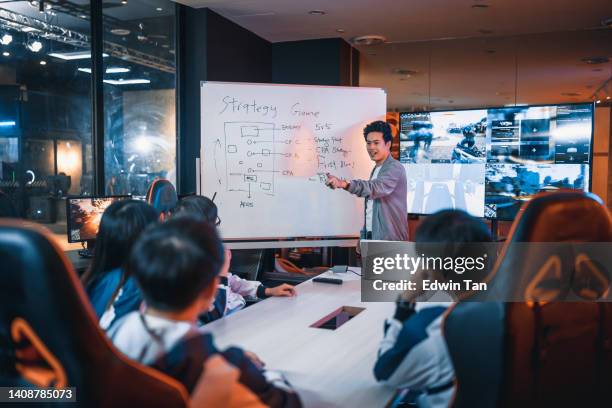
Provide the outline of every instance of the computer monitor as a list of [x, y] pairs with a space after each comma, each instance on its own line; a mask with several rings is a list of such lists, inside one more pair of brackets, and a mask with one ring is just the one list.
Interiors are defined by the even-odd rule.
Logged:
[[128, 195], [123, 196], [92, 196], [70, 197], [66, 200], [67, 212], [67, 234], [68, 242], [72, 243], [79, 242], [89, 242], [95, 240], [97, 235], [101, 218], [104, 210], [114, 202], [132, 198]]

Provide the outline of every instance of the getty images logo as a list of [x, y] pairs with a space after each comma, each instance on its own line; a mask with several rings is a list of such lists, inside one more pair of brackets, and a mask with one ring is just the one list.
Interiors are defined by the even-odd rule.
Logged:
[[486, 265], [487, 254], [477, 257], [443, 257], [439, 256], [435, 257], [426, 256], [423, 254], [417, 257], [397, 254], [393, 257], [377, 257], [373, 258], [373, 264], [372, 273], [379, 275], [389, 270], [405, 271], [411, 274], [415, 274], [419, 269], [444, 272], [454, 272], [460, 275], [466, 272], [481, 271], [485, 269]]

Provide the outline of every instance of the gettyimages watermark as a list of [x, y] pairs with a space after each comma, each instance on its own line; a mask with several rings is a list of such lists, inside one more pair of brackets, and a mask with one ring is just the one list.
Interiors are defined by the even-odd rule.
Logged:
[[612, 301], [612, 243], [515, 243], [508, 245], [501, 243], [427, 243], [376, 241], [361, 241], [362, 260], [361, 297], [364, 302], [395, 301], [399, 295], [418, 301], [494, 301], [511, 302], [538, 301], [542, 302], [561, 301]]

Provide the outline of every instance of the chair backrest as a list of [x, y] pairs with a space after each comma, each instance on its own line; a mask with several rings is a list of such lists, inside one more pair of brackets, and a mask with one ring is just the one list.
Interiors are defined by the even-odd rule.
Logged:
[[183, 407], [187, 406], [187, 396], [185, 388], [174, 380], [152, 369], [129, 360], [115, 349], [98, 326], [96, 318], [79, 281], [63, 252], [54, 245], [53, 240], [43, 228], [23, 227], [18, 220], [1, 220], [0, 225], [0, 328], [0, 356], [5, 356], [0, 362], [0, 382], [21, 384], [25, 382], [38, 386], [77, 387], [77, 399], [81, 406], [94, 407], [116, 406]]
[[178, 196], [175, 187], [168, 180], [162, 179], [156, 179], [150, 185], [146, 195], [146, 201], [162, 214], [166, 214], [172, 211], [176, 207], [178, 200]]
[[[488, 303], [461, 303], [448, 314], [444, 324], [447, 343], [456, 369], [458, 386], [454, 406], [488, 407], [493, 405], [478, 402], [481, 395], [473, 381], [489, 381], [480, 375], [498, 369], [497, 379], [501, 378], [496, 396], [487, 395], [488, 402], [495, 401], [497, 406], [582, 406], [592, 404], [604, 396], [605, 384], [612, 384], [612, 304], [603, 302], [547, 302], [516, 302], [503, 305], [502, 325], [485, 325], [472, 331], [462, 330], [473, 321], [478, 321], [492, 306]], [[497, 286], [501, 295], [516, 294], [516, 290], [527, 288], [530, 279], [534, 279], [530, 270], [535, 258], [517, 249], [515, 243], [532, 242], [612, 242], [612, 220], [608, 211], [596, 196], [574, 191], [562, 191], [537, 196], [522, 208], [511, 229], [510, 234], [492, 272], [492, 283]], [[575, 276], [575, 254], [570, 251], [553, 255], [560, 260], [562, 278], [571, 283]], [[477, 358], [464, 358], [467, 350], [489, 350], [488, 361]], [[495, 349], [503, 350], [501, 355], [493, 353]], [[490, 341], [498, 341], [493, 347]]]
[[455, 372], [456, 384], [456, 391], [452, 406], [457, 407], [496, 407], [503, 379], [502, 372], [504, 361], [503, 354], [505, 309], [503, 303], [497, 302], [478, 303], [474, 302], [465, 302], [456, 304], [446, 312], [443, 322], [443, 332]]
[[[580, 279], [576, 274], [577, 252], [570, 250], [567, 243], [612, 242], [612, 219], [609, 212], [596, 195], [569, 190], [553, 193], [540, 194], [523, 206], [513, 224], [508, 237], [489, 278], [489, 289], [504, 299], [515, 299], [554, 300], [565, 296], [574, 278]], [[584, 283], [594, 285], [601, 281], [610, 280], [602, 270], [603, 279], [585, 279]], [[523, 245], [524, 243], [548, 243], [539, 247]], [[566, 243], [557, 245], [552, 243]], [[545, 279], [554, 276], [554, 279]]]

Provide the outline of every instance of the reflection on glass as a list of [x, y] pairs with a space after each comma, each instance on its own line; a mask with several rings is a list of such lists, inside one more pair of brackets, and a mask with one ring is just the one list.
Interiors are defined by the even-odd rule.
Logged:
[[105, 137], [105, 168], [106, 194], [116, 195], [129, 194], [136, 196], [145, 196], [148, 185], [156, 178], [165, 178], [175, 183], [176, 165], [175, 72], [174, 3], [168, 0], [161, 0], [142, 3], [130, 2], [120, 8], [104, 8], [105, 31], [104, 36], [104, 48], [109, 57], [104, 59]]
[[[83, 165], [91, 161], [91, 157], [85, 157], [84, 146], [91, 146], [91, 80], [77, 71], [79, 64], [90, 61], [90, 42], [89, 1], [43, 2], [42, 11], [38, 1], [1, 2], [0, 9], [0, 185], [3, 199], [9, 201], [17, 214], [39, 222], [56, 223], [52, 227], [60, 231], [65, 228], [65, 196], [69, 194], [87, 194], [91, 192], [92, 168]], [[0, 211], [7, 206], [0, 205]]]

